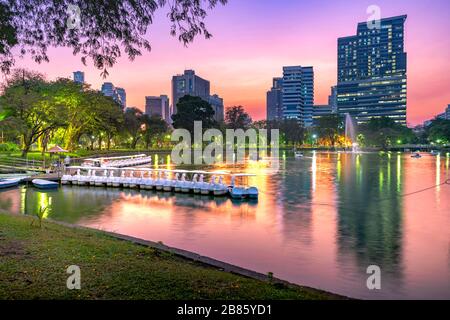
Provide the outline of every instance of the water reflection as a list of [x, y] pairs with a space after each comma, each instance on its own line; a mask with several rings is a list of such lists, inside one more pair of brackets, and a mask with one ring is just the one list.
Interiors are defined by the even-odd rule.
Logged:
[[[48, 216], [52, 218], [127, 234], [190, 250], [265, 273], [272, 272], [279, 277], [305, 285], [321, 288], [356, 297], [369, 298], [450, 298], [450, 236], [448, 226], [450, 222], [450, 187], [446, 185], [407, 197], [400, 196], [444, 181], [449, 178], [449, 158], [426, 156], [415, 160], [407, 155], [395, 153], [354, 154], [317, 152], [307, 154], [301, 159], [295, 159], [290, 153], [282, 153], [279, 172], [272, 172], [254, 162], [226, 169], [259, 173], [251, 182], [259, 186], [260, 198], [258, 202], [237, 202], [230, 199], [158, 192], [80, 187], [65, 187], [53, 192], [43, 192], [33, 188], [12, 189], [0, 192], [0, 209], [20, 214], [33, 214], [43, 206], [49, 206]], [[382, 272], [382, 291], [369, 291], [366, 287], [366, 268], [371, 264], [380, 265]], [[162, 166], [167, 164], [168, 157], [159, 157]]]

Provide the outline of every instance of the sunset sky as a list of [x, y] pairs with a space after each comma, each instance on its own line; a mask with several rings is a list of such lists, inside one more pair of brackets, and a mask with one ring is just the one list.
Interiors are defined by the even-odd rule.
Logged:
[[450, 102], [450, 0], [372, 0], [368, 1], [354, 0], [316, 0], [312, 1], [288, 0], [230, 0], [226, 6], [220, 6], [209, 13], [206, 23], [214, 38], [207, 40], [199, 37], [187, 48], [169, 35], [170, 25], [164, 8], [157, 14], [148, 34], [153, 49], [131, 63], [124, 55], [110, 72], [108, 79], [102, 79], [100, 71], [94, 68], [91, 62], [85, 67], [78, 56], [73, 56], [71, 50], [60, 48], [50, 49], [50, 63], [36, 64], [28, 59], [16, 61], [16, 67], [25, 67], [42, 72], [50, 79], [61, 77], [71, 77], [74, 70], [84, 70], [86, 81], [99, 89], [103, 81], [109, 81], [127, 90], [127, 106], [144, 107], [146, 95], [171, 94], [171, 77], [175, 74], [182, 73], [184, 69], [194, 69], [197, 74], [211, 82], [211, 90], [224, 98], [225, 106], [243, 105], [255, 120], [265, 119], [265, 97], [273, 77], [282, 75], [282, 66], [289, 65], [313, 66], [315, 74], [315, 104], [326, 104], [331, 86], [336, 84], [337, 62], [337, 37], [355, 35], [358, 22], [367, 21], [366, 8], [373, 4], [380, 6], [382, 17], [407, 14], [406, 27], [406, 51], [408, 55], [408, 124], [418, 124], [443, 111]]

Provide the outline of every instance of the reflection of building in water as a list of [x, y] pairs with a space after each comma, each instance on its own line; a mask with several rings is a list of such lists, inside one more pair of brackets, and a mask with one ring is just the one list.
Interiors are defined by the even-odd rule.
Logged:
[[339, 255], [355, 255], [361, 271], [365, 273], [366, 267], [372, 264], [379, 265], [385, 274], [391, 274], [397, 282], [401, 279], [402, 215], [402, 198], [393, 196], [392, 194], [402, 194], [402, 176], [401, 169], [402, 161], [399, 155], [384, 154], [380, 157], [372, 157], [350, 154], [341, 154], [338, 159], [337, 170], [337, 190], [339, 199], [338, 210], [338, 234]]
[[279, 213], [282, 217], [281, 223], [283, 228], [282, 233], [284, 238], [291, 240], [296, 239], [304, 243], [309, 243], [311, 240], [311, 224], [312, 220], [311, 203], [314, 178], [313, 172], [315, 171], [314, 164], [310, 159], [303, 159], [299, 161], [291, 158], [285, 161], [291, 162], [276, 175], [272, 176], [272, 184], [278, 183], [278, 189], [273, 192], [277, 194], [276, 199], [279, 209]]

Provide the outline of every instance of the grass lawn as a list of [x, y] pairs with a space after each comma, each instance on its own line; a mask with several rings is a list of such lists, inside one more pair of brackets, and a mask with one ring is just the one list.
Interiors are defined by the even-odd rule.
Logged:
[[[33, 218], [0, 213], [0, 299], [188, 299], [331, 299], [339, 297], [327, 293], [297, 286], [289, 286], [251, 279], [225, 272], [154, 249], [119, 240], [100, 232], [70, 228], [49, 222], [44, 222], [41, 229], [30, 225]], [[81, 270], [81, 290], [69, 290], [65, 287], [68, 275], [65, 271], [69, 265], [78, 265]]]

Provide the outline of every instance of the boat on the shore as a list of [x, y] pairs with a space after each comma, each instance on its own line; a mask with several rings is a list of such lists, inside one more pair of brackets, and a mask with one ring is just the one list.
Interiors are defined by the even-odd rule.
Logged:
[[39, 179], [33, 179], [32, 182], [34, 186], [40, 189], [55, 189], [59, 187], [59, 183], [47, 180]]
[[7, 179], [0, 179], [0, 189], [4, 189], [14, 187], [18, 185], [22, 179], [20, 178], [11, 178]]

